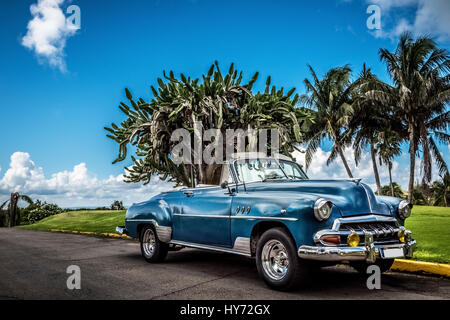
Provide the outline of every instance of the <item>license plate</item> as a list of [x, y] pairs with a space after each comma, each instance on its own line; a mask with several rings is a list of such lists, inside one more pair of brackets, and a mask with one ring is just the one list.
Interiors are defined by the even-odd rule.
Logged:
[[381, 256], [383, 259], [398, 258], [404, 257], [404, 253], [403, 248], [383, 248], [385, 249], [381, 249]]

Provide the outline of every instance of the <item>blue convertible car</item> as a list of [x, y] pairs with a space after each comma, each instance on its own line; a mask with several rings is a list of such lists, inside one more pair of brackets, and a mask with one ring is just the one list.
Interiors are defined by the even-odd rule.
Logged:
[[145, 202], [132, 205], [127, 211], [125, 225], [117, 228], [116, 232], [140, 239], [142, 255], [149, 262], [162, 262], [169, 251], [189, 247], [232, 253], [256, 258], [258, 273], [270, 287], [286, 291], [303, 281], [312, 267], [347, 262], [360, 272], [365, 272], [368, 265], [377, 264], [383, 272], [389, 270], [395, 258], [411, 258], [416, 247], [416, 243], [404, 226], [405, 219], [410, 216], [412, 205], [401, 199], [374, 195], [373, 190], [358, 179], [340, 180], [309, 180], [299, 165], [285, 157], [271, 158], [239, 154], [223, 166], [220, 186], [198, 186], [194, 188], [184, 188], [162, 193]]

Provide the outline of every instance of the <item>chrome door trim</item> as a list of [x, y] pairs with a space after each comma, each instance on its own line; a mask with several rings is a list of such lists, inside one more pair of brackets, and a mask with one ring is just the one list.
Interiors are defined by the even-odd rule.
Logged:
[[202, 218], [223, 218], [238, 219], [259, 220], [271, 220], [292, 221], [298, 221], [298, 218], [278, 217], [258, 216], [237, 215], [231, 216], [208, 215], [204, 215], [186, 214], [172, 214], [175, 216], [193, 217]]
[[272, 220], [289, 221], [298, 221], [298, 218], [281, 217], [277, 217], [259, 216], [244, 216], [238, 215], [240, 216], [231, 216], [232, 219], [239, 219], [258, 220]]
[[172, 240], [171, 242], [170, 240], [170, 244], [180, 245], [181, 246], [194, 248], [208, 250], [222, 252], [236, 254], [251, 257], [250, 253], [242, 252], [237, 250], [233, 248], [226, 248], [208, 245], [195, 243], [188, 242], [176, 240]]
[[230, 218], [230, 216], [212, 215], [205, 215], [187, 214], [173, 214], [173, 216], [180, 216], [189, 217], [206, 218]]

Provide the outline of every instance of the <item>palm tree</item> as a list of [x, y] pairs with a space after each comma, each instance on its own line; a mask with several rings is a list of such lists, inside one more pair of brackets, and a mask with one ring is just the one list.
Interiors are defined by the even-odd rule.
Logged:
[[434, 205], [436, 206], [440, 205], [441, 206], [449, 207], [450, 205], [450, 175], [448, 174], [442, 178], [442, 181], [435, 181], [432, 186], [433, 195], [434, 199]]
[[386, 127], [389, 123], [387, 113], [387, 107], [369, 98], [366, 94], [379, 86], [380, 81], [371, 71], [364, 63], [362, 71], [356, 83], [358, 83], [354, 94], [355, 98], [354, 107], [357, 111], [352, 118], [350, 126], [356, 132], [353, 145], [356, 165], [358, 165], [361, 157], [362, 151], [369, 145], [375, 179], [377, 187], [377, 191], [380, 196], [381, 192], [381, 184], [376, 159], [376, 155], [377, 151], [375, 145], [377, 142], [380, 128]]
[[350, 120], [354, 113], [352, 102], [352, 93], [357, 84], [350, 82], [351, 70], [348, 66], [330, 69], [323, 79], [319, 80], [313, 68], [309, 66], [310, 72], [313, 78], [313, 84], [307, 79], [304, 80], [307, 90], [307, 95], [302, 95], [301, 100], [306, 106], [311, 108], [315, 117], [314, 122], [311, 126], [309, 131], [305, 134], [305, 138], [308, 143], [305, 156], [306, 168], [308, 168], [317, 149], [326, 137], [333, 142], [333, 146], [326, 164], [330, 164], [339, 155], [341, 159], [349, 177], [354, 178], [343, 152], [344, 148], [350, 144], [352, 135], [352, 130], [349, 126]]
[[0, 206], [0, 213], [7, 206], [9, 213], [9, 221], [8, 226], [11, 227], [15, 226], [17, 224], [17, 220], [20, 219], [19, 215], [17, 214], [17, 210], [18, 200], [22, 200], [28, 203], [28, 205], [34, 204], [33, 203], [32, 199], [28, 196], [24, 195], [20, 195], [19, 193], [15, 192], [16, 193], [12, 193], [10, 199], [4, 202]]
[[393, 158], [401, 153], [401, 149], [400, 146], [401, 142], [398, 134], [391, 130], [387, 130], [380, 133], [379, 137], [379, 141], [376, 146], [379, 158], [380, 164], [384, 164], [387, 165], [389, 173], [389, 178], [390, 184], [389, 184], [391, 191], [391, 196], [394, 196], [394, 188], [392, 180], [392, 162]]
[[384, 86], [382, 90], [374, 90], [373, 97], [384, 104], [395, 106], [395, 116], [403, 121], [407, 131], [407, 138], [409, 142], [410, 164], [410, 171], [408, 193], [408, 201], [413, 202], [415, 158], [420, 146], [422, 146], [424, 175], [424, 182], [431, 182], [431, 169], [432, 157], [436, 161], [441, 175], [445, 174], [449, 170], [436, 145], [435, 138], [444, 143], [450, 143], [450, 135], [444, 132], [450, 122], [450, 113], [447, 106], [450, 97], [449, 82], [450, 57], [445, 49], [439, 49], [433, 40], [427, 37], [421, 37], [415, 40], [411, 37], [411, 33], [403, 33], [395, 51], [391, 52], [386, 49], [380, 49], [380, 59], [386, 63], [389, 74], [395, 86]]

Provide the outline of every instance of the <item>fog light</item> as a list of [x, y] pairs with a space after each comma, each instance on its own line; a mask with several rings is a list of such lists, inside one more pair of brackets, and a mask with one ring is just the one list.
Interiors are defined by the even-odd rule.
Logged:
[[400, 241], [400, 242], [404, 243], [405, 241], [405, 230], [401, 229], [398, 233], [398, 237]]
[[352, 247], [354, 247], [358, 246], [360, 242], [360, 238], [358, 234], [354, 232], [353, 232], [348, 236], [347, 240], [347, 244]]

